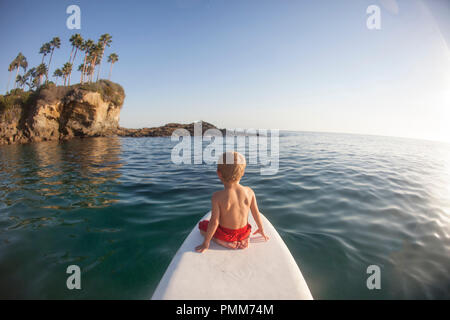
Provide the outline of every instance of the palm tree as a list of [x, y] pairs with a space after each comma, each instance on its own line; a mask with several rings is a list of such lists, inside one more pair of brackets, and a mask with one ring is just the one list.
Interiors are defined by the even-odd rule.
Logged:
[[12, 72], [15, 68], [16, 63], [16, 59], [14, 59], [11, 63], [8, 68], [9, 73], [8, 84], [7, 83], [7, 88], [6, 92], [8, 92], [9, 88], [9, 86], [11, 78]]
[[72, 71], [72, 66], [73, 66], [70, 62], [66, 62], [61, 70], [64, 77], [64, 85], [70, 85], [70, 75]]
[[[58, 37], [54, 37], [49, 44], [50, 44], [50, 47], [51, 53], [48, 66], [48, 71], [50, 68], [50, 67], [54, 50], [56, 48], [60, 48], [61, 44], [60, 38]], [[48, 82], [48, 74], [46, 74], [46, 79]]]
[[85, 70], [85, 74], [84, 76], [85, 78], [85, 82], [90, 82], [89, 78], [93, 71], [93, 68], [91, 63], [90, 63], [86, 66]]
[[59, 68], [55, 70], [53, 74], [53, 76], [55, 79], [55, 83], [57, 86], [58, 79], [59, 77], [63, 77], [63, 72], [62, 74], [61, 68], [60, 70]]
[[92, 68], [94, 57], [91, 51], [87, 57], [86, 61], [85, 72], [85, 80], [86, 82], [90, 82], [91, 80], [90, 81], [92, 70]]
[[[19, 68], [23, 68], [25, 73], [28, 66], [28, 63], [25, 57], [20, 51], [19, 53], [13, 62], [16, 69], [16, 75], [15, 79], [17, 79]], [[18, 82], [16, 81], [15, 81], [16, 83]]]
[[24, 83], [23, 84], [24, 79], [22, 75], [19, 74], [16, 78], [15, 83], [16, 81], [17, 87], [17, 88], [21, 88], [22, 87]]
[[31, 83], [31, 88], [38, 88], [40, 85], [40, 81], [39, 77], [35, 76], [37, 77], [34, 77]]
[[41, 47], [39, 53], [39, 54], [43, 54], [43, 56], [41, 64], [45, 63], [44, 62], [44, 59], [47, 54], [51, 52], [51, 47], [50, 43], [44, 43]]
[[99, 65], [97, 77], [97, 82], [99, 79], [99, 77], [101, 69], [101, 62], [104, 55], [104, 52], [107, 45], [109, 47], [112, 42], [112, 36], [108, 34], [104, 34], [100, 36], [99, 43], [101, 46], [101, 52], [99, 61]]
[[98, 43], [93, 47], [92, 52], [93, 57], [92, 66], [92, 71], [90, 79], [92, 83], [94, 77], [95, 71], [96, 66], [100, 64], [101, 60], [101, 56], [103, 48], [101, 43]]
[[82, 42], [84, 43], [80, 46], [80, 50], [84, 51], [85, 53], [83, 65], [83, 69], [81, 73], [81, 79], [80, 83], [83, 83], [84, 77], [85, 73], [86, 75], [86, 70], [87, 60], [89, 53], [91, 49], [94, 45], [95, 44], [93, 40], [89, 39], [89, 40]]
[[83, 77], [83, 73], [84, 65], [82, 64], [80, 64], [77, 69], [77, 71], [81, 72], [81, 76], [80, 83], [82, 84]]
[[16, 79], [16, 83], [18, 84], [18, 88], [23, 88], [28, 82], [28, 77], [26, 72], [24, 75], [18, 75]]
[[34, 86], [36, 78], [36, 68], [31, 68], [26, 72], [24, 76], [26, 79], [26, 83], [28, 86], [30, 91]]
[[[70, 42], [72, 45], [72, 49], [70, 57], [69, 62], [73, 63], [75, 60], [78, 49], [82, 49], [81, 48], [83, 44], [83, 39], [81, 35], [79, 34], [75, 34], [70, 38]], [[73, 54], [74, 52], [75, 49], [75, 53], [74, 56]], [[73, 56], [73, 60], [72, 58], [72, 54]]]
[[43, 76], [47, 74], [47, 66], [43, 63], [40, 64], [40, 65], [36, 67], [35, 76], [36, 79], [39, 79], [36, 81], [36, 85], [39, 86], [41, 85]]
[[88, 81], [91, 82], [93, 81], [93, 77], [95, 72], [95, 68], [99, 63], [98, 58], [101, 53], [101, 44], [94, 44], [94, 45], [90, 47], [89, 52], [87, 58], [87, 64], [89, 67], [89, 72], [86, 72]]
[[118, 61], [118, 55], [115, 53], [113, 53], [108, 56], [108, 62], [111, 63], [110, 66], [109, 76], [108, 78], [110, 81], [112, 70], [113, 64]]

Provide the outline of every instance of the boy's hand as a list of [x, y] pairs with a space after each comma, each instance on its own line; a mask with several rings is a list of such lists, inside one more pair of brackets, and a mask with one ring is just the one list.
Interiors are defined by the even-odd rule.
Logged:
[[207, 243], [203, 242], [203, 243], [195, 248], [196, 251], [202, 253], [209, 248], [209, 243]]
[[265, 234], [263, 229], [259, 229], [257, 230], [252, 234], [254, 235], [258, 233], [260, 233], [265, 240], [265, 241], [269, 240], [269, 237]]

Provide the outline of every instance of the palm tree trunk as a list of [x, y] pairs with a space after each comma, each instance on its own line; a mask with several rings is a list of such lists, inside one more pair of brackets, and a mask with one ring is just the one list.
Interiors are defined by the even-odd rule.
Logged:
[[91, 75], [90, 79], [92, 83], [93, 79], [95, 73], [95, 69], [97, 57], [97, 55], [96, 55], [93, 62], [93, 66], [92, 68]]
[[71, 55], [70, 53], [69, 63], [72, 59], [72, 55], [74, 51], [74, 46], [72, 46]]
[[78, 49], [78, 47], [76, 47], [75, 52], [72, 63], [72, 65], [75, 60]]
[[11, 78], [12, 73], [10, 70], [9, 75], [7, 87], [6, 93], [7, 91], [8, 93]]
[[[97, 79], [96, 81], [100, 80], [99, 79], [99, 77], [101, 69], [102, 60], [100, 60], [98, 71], [97, 75]], [[101, 57], [103, 58], [106, 45], [105, 43], [103, 46], [102, 54]]]
[[48, 71], [50, 71], [50, 67], [52, 59], [52, 57], [54, 49], [52, 49], [52, 50], [49, 62], [48, 68], [46, 74], [46, 81], [48, 81]]
[[112, 71], [113, 63], [111, 63], [110, 68], [108, 80], [110, 80], [111, 79], [111, 75]]
[[84, 77], [86, 65], [87, 55], [87, 51], [86, 51], [84, 59], [83, 66], [81, 74], [81, 83], [85, 82], [84, 81]]
[[19, 69], [19, 65], [18, 64], [16, 71], [16, 75], [14, 81], [14, 88], [16, 88], [17, 78], [18, 73]]

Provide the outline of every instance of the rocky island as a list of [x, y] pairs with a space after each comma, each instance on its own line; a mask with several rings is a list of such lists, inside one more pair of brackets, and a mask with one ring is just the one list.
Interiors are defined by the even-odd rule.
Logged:
[[22, 143], [55, 140], [64, 140], [76, 137], [103, 136], [115, 134], [118, 127], [120, 111], [124, 101], [125, 95], [123, 88], [119, 85], [107, 80], [101, 80], [95, 83], [88, 83], [69, 86], [57, 86], [50, 84], [41, 86], [38, 90], [25, 92], [20, 89], [12, 90], [8, 95], [0, 96], [0, 144]]
[[[24, 143], [57, 140], [66, 140], [76, 137], [82, 138], [87, 137], [110, 136], [116, 135], [126, 137], [152, 137], [171, 136], [175, 129], [187, 129], [192, 135], [194, 131], [194, 123], [188, 124], [170, 123], [160, 127], [133, 129], [119, 127], [119, 118], [125, 97], [124, 89], [118, 84], [107, 80], [99, 80], [98, 82], [72, 85], [73, 86], [57, 86], [51, 83], [41, 86], [38, 90], [26, 92], [20, 89], [12, 90], [8, 95], [0, 96], [0, 144]], [[202, 131], [204, 132], [209, 129], [217, 129], [214, 125], [202, 121]]]

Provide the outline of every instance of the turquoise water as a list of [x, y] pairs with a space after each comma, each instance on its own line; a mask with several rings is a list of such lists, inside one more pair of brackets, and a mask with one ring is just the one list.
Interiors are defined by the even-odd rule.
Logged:
[[[173, 255], [196, 223], [209, 209], [211, 193], [221, 187], [212, 165], [175, 165], [169, 160], [173, 144], [168, 138], [92, 138], [61, 143], [54, 142], [0, 147], [0, 298], [60, 298], [65, 299], [92, 298], [143, 299], [150, 298]], [[260, 176], [258, 166], [250, 166], [242, 182], [255, 190], [261, 211], [267, 216], [282, 236], [300, 267], [315, 299], [359, 299], [450, 298], [450, 145], [416, 140], [353, 135], [308, 133], [284, 133], [280, 139], [280, 167], [277, 176]], [[66, 267], [72, 264], [80, 265], [82, 273], [82, 290], [69, 291], [66, 287]], [[366, 285], [368, 265], [378, 265], [381, 270], [381, 290], [368, 290]]]

